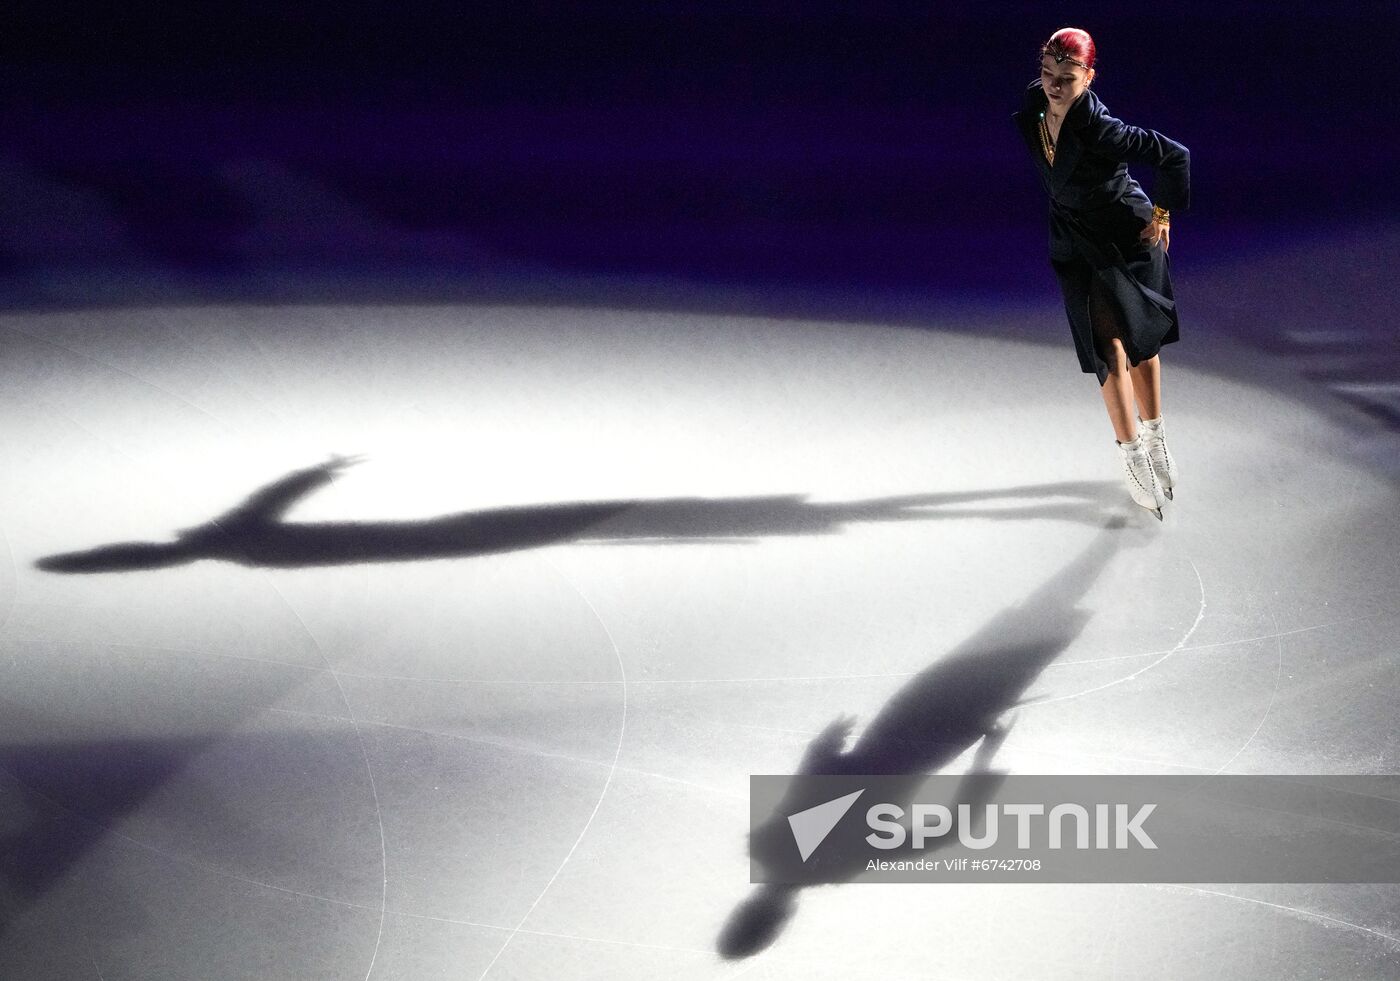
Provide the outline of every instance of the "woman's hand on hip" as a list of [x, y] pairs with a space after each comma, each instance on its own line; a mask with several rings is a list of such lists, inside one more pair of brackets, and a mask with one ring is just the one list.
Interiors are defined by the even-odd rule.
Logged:
[[1141, 241], [1146, 245], [1151, 246], [1160, 243], [1164, 251], [1169, 250], [1169, 224], [1156, 221], [1151, 221], [1141, 232]]

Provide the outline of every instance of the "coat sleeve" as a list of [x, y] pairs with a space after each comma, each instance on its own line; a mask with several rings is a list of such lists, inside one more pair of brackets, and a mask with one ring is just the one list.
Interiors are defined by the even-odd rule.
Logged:
[[1190, 154], [1188, 148], [1155, 131], [1127, 124], [1101, 110], [1090, 117], [1079, 135], [1083, 144], [1089, 151], [1122, 163], [1139, 163], [1151, 165], [1156, 170], [1156, 179], [1153, 187], [1155, 203], [1170, 211], [1186, 211], [1190, 204]]

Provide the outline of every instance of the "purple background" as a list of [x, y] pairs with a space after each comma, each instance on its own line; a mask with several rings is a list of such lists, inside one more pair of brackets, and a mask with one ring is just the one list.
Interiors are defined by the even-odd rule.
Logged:
[[[91, 263], [110, 253], [113, 230], [161, 264], [234, 273], [247, 262], [342, 270], [429, 265], [467, 273], [466, 243], [572, 270], [733, 281], [914, 288], [981, 294], [1044, 290], [1044, 197], [1009, 118], [1034, 72], [1037, 45], [1060, 25], [1090, 28], [1100, 46], [1098, 91], [1115, 116], [1168, 134], [1193, 149], [1194, 209], [1180, 220], [1182, 265], [1263, 235], [1290, 236], [1395, 210], [1399, 109], [1389, 96], [1400, 17], [1395, 4], [1241, 4], [697, 2], [219, 5], [138, 3], [103, 7], [74, 3], [23, 4], [6, 69], [3, 159], [99, 201], [111, 220], [86, 229], [66, 215], [10, 201], [5, 272], [41, 262]], [[270, 166], [321, 186], [366, 220], [353, 237], [310, 201], [246, 241], [256, 218], [226, 177], [230, 169], [253, 181]]]
[[[1115, 116], [1168, 135], [1192, 148], [1193, 207], [1173, 225], [1172, 258], [1185, 341], [1208, 334], [1233, 339], [1400, 428], [1400, 342], [1389, 270], [1400, 260], [1400, 107], [1392, 97], [1400, 8], [1393, 3], [852, 3], [813, 0], [545, 3], [223, 5], [206, 2], [106, 6], [28, 0], [15, 11], [0, 105], [0, 310], [166, 303], [503, 301], [640, 306], [929, 324], [1043, 336], [1060, 301], [1048, 260], [1045, 195], [1011, 118], [1036, 71], [1038, 46], [1060, 25], [1090, 29], [1100, 46], [1098, 92]], [[1210, 368], [1249, 375], [1257, 366], [1244, 357]], [[1152, 192], [1150, 170], [1133, 173]]]

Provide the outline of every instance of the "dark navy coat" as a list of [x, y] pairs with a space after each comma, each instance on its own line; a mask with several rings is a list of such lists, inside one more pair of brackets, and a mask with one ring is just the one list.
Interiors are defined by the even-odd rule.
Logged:
[[[1153, 203], [1128, 171], [1127, 164], [1146, 164], [1155, 169], [1154, 202], [1174, 214], [1187, 210], [1190, 203], [1190, 156], [1187, 148], [1155, 131], [1129, 125], [1112, 116], [1090, 87], [1069, 107], [1057, 138], [1054, 167], [1046, 161], [1039, 134], [1039, 118], [1048, 103], [1038, 78], [1026, 87], [1022, 109], [1013, 115], [1049, 197], [1050, 260], [1059, 282], [1082, 371], [1096, 373], [1102, 385], [1108, 374], [1104, 340], [1120, 336], [1132, 365], [1156, 355], [1161, 345], [1179, 340], [1179, 328], [1168, 254], [1160, 245], [1148, 246], [1140, 241], [1141, 230], [1150, 222]], [[1091, 293], [1095, 298], [1096, 317], [1090, 315]]]

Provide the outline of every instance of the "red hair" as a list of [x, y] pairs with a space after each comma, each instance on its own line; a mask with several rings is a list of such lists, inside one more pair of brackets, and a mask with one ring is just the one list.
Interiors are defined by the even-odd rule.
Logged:
[[1046, 54], [1053, 56], [1062, 55], [1081, 63], [1087, 68], [1093, 69], [1096, 58], [1096, 45], [1088, 32], [1078, 28], [1066, 27], [1056, 31], [1042, 49], [1042, 57]]

